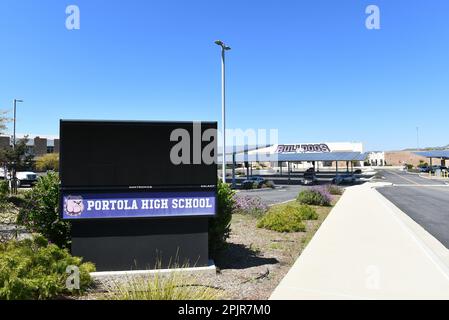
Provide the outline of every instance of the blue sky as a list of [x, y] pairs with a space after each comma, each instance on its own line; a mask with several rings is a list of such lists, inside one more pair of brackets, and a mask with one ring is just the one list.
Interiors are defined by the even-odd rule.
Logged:
[[[212, 42], [217, 39], [225, 40], [233, 49], [228, 55], [228, 126], [234, 128], [279, 128], [280, 142], [363, 141], [367, 150], [388, 150], [416, 146], [416, 126], [420, 127], [421, 146], [448, 145], [447, 131], [449, 95], [449, 0], [412, 1], [314, 0], [271, 1], [251, 0], [208, 1], [94, 0], [0, 0], [0, 109], [10, 110], [15, 97], [26, 100], [19, 108], [17, 131], [23, 133], [57, 135], [60, 118], [93, 119], [166, 120], [219, 120], [221, 112], [220, 61], [219, 48]], [[68, 31], [65, 27], [65, 8], [72, 3], [78, 5], [81, 12], [81, 30]], [[381, 13], [381, 30], [365, 29], [365, 8], [370, 4], [378, 5]]]

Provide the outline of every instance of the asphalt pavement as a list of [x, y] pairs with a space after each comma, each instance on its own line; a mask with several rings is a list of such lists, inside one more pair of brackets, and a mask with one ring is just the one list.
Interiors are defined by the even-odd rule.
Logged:
[[379, 173], [386, 181], [393, 183], [393, 186], [378, 188], [379, 192], [436, 238], [449, 249], [449, 186], [443, 181], [434, 180], [423, 178], [418, 175], [397, 171], [388, 171], [384, 170]]
[[245, 196], [258, 197], [267, 205], [272, 205], [277, 203], [281, 203], [293, 200], [297, 197], [300, 191], [306, 188], [305, 186], [291, 185], [293, 186], [286, 186], [278, 187], [275, 189], [266, 189], [244, 190], [240, 190], [238, 193], [239, 196]]

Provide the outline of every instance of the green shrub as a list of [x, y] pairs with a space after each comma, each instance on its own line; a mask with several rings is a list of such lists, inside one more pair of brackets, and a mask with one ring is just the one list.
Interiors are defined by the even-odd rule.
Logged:
[[51, 153], [37, 158], [35, 166], [37, 171], [39, 172], [54, 171], [58, 171], [59, 169], [59, 154], [55, 153]]
[[0, 201], [4, 201], [9, 195], [9, 182], [6, 180], [0, 180]]
[[268, 188], [275, 189], [275, 183], [271, 180], [267, 180], [267, 181], [263, 183], [262, 188]]
[[45, 176], [40, 177], [37, 183], [33, 189], [25, 195], [26, 205], [19, 211], [18, 223], [25, 226], [30, 231], [36, 233], [40, 233], [52, 242], [60, 247], [67, 248], [70, 246], [70, 223], [60, 220], [59, 209], [59, 176], [54, 173], [50, 173]]
[[[428, 167], [429, 165], [428, 163], [423, 161], [424, 160], [420, 160], [419, 163], [418, 167], [420, 168], [423, 167]], [[413, 164], [412, 167], [413, 169]]]
[[331, 200], [329, 192], [327, 190], [320, 188], [311, 188], [313, 189], [308, 189], [303, 191], [299, 193], [297, 200], [302, 204], [311, 205], [324, 206], [328, 206], [331, 204]]
[[253, 184], [247, 183], [242, 185], [242, 189], [247, 190], [253, 189]]
[[242, 185], [242, 189], [247, 190], [258, 189], [260, 187], [258, 182], [255, 182], [251, 183], [246, 183]]
[[296, 207], [290, 206], [281, 207], [271, 208], [266, 215], [259, 220], [257, 227], [271, 230], [279, 232], [304, 232], [306, 228], [302, 220], [301, 211]]
[[331, 184], [327, 187], [329, 193], [332, 195], [342, 195], [343, 193], [343, 189], [338, 186]]
[[[61, 249], [53, 244], [49, 244], [47, 240], [42, 236], [38, 236], [33, 239], [29, 239], [21, 241], [10, 241], [6, 243], [0, 244], [0, 299], [7, 300], [51, 299], [63, 294], [82, 293], [91, 282], [89, 272], [95, 271], [94, 265], [90, 263], [83, 263], [81, 258], [71, 256], [66, 249]], [[80, 290], [76, 290], [71, 292], [66, 287], [66, 283], [68, 275], [66, 272], [67, 266], [78, 266], [80, 274]]]
[[300, 215], [302, 220], [317, 220], [319, 217], [315, 209], [312, 208], [307, 205], [301, 205], [298, 209]]
[[218, 185], [217, 208], [217, 213], [216, 217], [210, 219], [209, 224], [209, 249], [212, 256], [225, 247], [226, 241], [229, 237], [230, 233], [230, 226], [235, 203], [234, 197], [234, 193], [228, 185], [220, 181], [219, 181]]

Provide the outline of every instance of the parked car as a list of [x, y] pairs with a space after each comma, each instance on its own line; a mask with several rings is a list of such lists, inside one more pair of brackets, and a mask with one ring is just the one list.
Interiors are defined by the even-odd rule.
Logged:
[[250, 178], [243, 181], [242, 184], [242, 188], [244, 189], [261, 188], [263, 184], [267, 182], [267, 180], [263, 178], [258, 176], [253, 176], [255, 177], [250, 177]]
[[429, 171], [434, 174], [436, 171], [440, 170], [442, 172], [447, 172], [447, 167], [439, 165], [432, 165], [434, 166], [430, 167], [428, 173]]
[[419, 172], [423, 173], [427, 173], [432, 169], [428, 166], [419, 166], [418, 168]]
[[4, 168], [0, 168], [0, 180], [4, 180], [8, 178], [8, 175], [7, 171], [5, 174], [5, 170]]
[[344, 174], [337, 174], [337, 175], [332, 181], [333, 184], [338, 184], [336, 185], [347, 183], [353, 183], [356, 181], [356, 177], [352, 174], [350, 173], [346, 173]]
[[17, 181], [17, 187], [29, 186], [30, 187], [34, 186], [37, 182], [38, 177], [36, 173], [32, 172], [18, 172], [16, 173]]

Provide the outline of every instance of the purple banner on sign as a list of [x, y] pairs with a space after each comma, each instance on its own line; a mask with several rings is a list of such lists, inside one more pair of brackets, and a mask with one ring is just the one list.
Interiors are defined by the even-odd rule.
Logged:
[[126, 218], [170, 217], [191, 216], [210, 216], [215, 215], [216, 209], [216, 196], [214, 192], [169, 192], [147, 193], [117, 193], [101, 194], [81, 193], [83, 194], [72, 193], [63, 195], [63, 219], [68, 220]]

